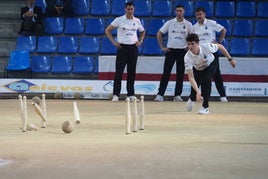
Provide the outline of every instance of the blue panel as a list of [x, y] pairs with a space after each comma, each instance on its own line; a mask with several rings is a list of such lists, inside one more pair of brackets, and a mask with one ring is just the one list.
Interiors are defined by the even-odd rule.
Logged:
[[218, 1], [216, 2], [216, 6], [215, 10], [216, 8], [215, 16], [218, 17], [234, 17], [235, 13], [235, 6], [234, 2], [230, 1]]
[[8, 70], [24, 70], [30, 68], [30, 58], [29, 51], [13, 50], [12, 52], [11, 50], [10, 56], [7, 67], [5, 68]]
[[105, 26], [103, 19], [99, 18], [91, 18], [89, 19], [90, 18], [86, 19], [86, 25], [85, 34], [90, 35], [102, 35], [104, 34]]
[[160, 48], [159, 46], [156, 38], [146, 38], [143, 44], [143, 55], [162, 55], [163, 53]]
[[97, 37], [82, 37], [80, 40], [80, 44], [79, 53], [84, 54], [98, 54], [99, 52], [100, 43], [100, 39]]
[[252, 46], [252, 50], [251, 54], [255, 56], [263, 56], [267, 57], [268, 55], [268, 51], [267, 49], [268, 45], [268, 41], [267, 37], [266, 39], [261, 38], [263, 39], [254, 39], [253, 42]]
[[72, 70], [72, 57], [68, 56], [55, 56], [52, 63], [52, 67], [51, 72], [54, 73], [70, 73]]
[[206, 17], [213, 17], [214, 15], [214, 5], [212, 1], [196, 1], [195, 5], [194, 3], [195, 9], [199, 7], [201, 7], [205, 9], [206, 13]]
[[152, 16], [159, 17], [168, 17], [172, 16], [172, 2], [169, 0], [155, 0], [154, 3], [152, 12]]
[[246, 56], [250, 55], [250, 43], [249, 39], [245, 38], [234, 38], [231, 40], [230, 49], [230, 54], [233, 56]]
[[192, 1], [178, 0], [180, 1], [175, 1], [174, 4], [173, 11], [174, 11], [173, 15], [176, 16], [175, 9], [176, 11], [176, 6], [179, 5], [183, 5], [185, 10], [184, 18], [185, 17], [193, 17], [193, 3]]
[[124, 14], [125, 14], [125, 9], [124, 11], [125, 7], [125, 3], [129, 0], [113, 0], [111, 6], [111, 15], [114, 16], [120, 16]]
[[234, 23], [233, 35], [236, 36], [252, 36], [253, 32], [253, 24], [251, 20], [236, 20]]
[[57, 51], [57, 38], [54, 36], [41, 36], [39, 37], [38, 38], [38, 46], [36, 52], [41, 53], [53, 53]]
[[84, 74], [88, 74], [93, 73], [94, 67], [94, 65], [93, 58], [89, 56], [76, 56], [74, 60], [74, 63], [72, 72], [75, 73]]
[[252, 1], [248, 2], [239, 1], [238, 3], [237, 1], [236, 12], [236, 16], [239, 17], [255, 17], [256, 13], [256, 6], [255, 2]]
[[32, 72], [41, 73], [45, 73], [50, 72], [51, 67], [51, 63], [50, 58], [49, 56], [32, 56], [31, 65]]
[[78, 38], [75, 36], [65, 36], [63, 37], [59, 37], [58, 53], [76, 53], [78, 50]]
[[147, 35], [152, 36], [156, 36], [156, 35], [158, 31], [161, 27], [162, 26], [164, 25], [165, 21], [166, 20], [161, 19], [157, 18], [159, 19], [153, 19], [149, 20], [148, 25], [148, 30]]
[[65, 24], [64, 33], [67, 34], [83, 34], [84, 32], [84, 18], [66, 18], [65, 20]]
[[61, 34], [63, 32], [64, 26], [64, 19], [60, 17], [47, 17], [45, 20], [45, 32], [49, 34]]
[[80, 16], [84, 15], [88, 15], [90, 11], [89, 2], [89, 0], [73, 0], [73, 10], [75, 15], [80, 15]]
[[107, 37], [104, 37], [101, 42], [101, 46], [100, 51], [101, 54], [109, 54], [113, 55], [116, 54], [117, 49], [110, 41]]
[[110, 14], [110, 0], [92, 0], [91, 5], [91, 15], [94, 16], [106, 16]]
[[147, 16], [147, 17], [151, 15], [152, 7], [151, 1], [149, 0], [134, 0], [135, 8], [135, 10], [134, 15], [137, 16]]
[[268, 2], [266, 2], [260, 1], [262, 2], [258, 2], [257, 15], [259, 17], [264, 18], [268, 18], [268, 12], [267, 8], [268, 6]]
[[36, 36], [19, 36], [18, 38], [17, 36], [16, 46], [16, 50], [24, 50], [28, 51], [33, 52], [36, 50]]
[[256, 36], [266, 36], [267, 39], [268, 37], [268, 20], [256, 20], [255, 35]]

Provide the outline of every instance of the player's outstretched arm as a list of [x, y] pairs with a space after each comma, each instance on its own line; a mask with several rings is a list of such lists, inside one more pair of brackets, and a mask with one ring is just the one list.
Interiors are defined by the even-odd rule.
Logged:
[[224, 46], [220, 44], [216, 44], [218, 45], [218, 49], [223, 53], [221, 54], [225, 54], [224, 55], [228, 60], [230, 62], [231, 66], [235, 68], [236, 66], [236, 62], [231, 56]]

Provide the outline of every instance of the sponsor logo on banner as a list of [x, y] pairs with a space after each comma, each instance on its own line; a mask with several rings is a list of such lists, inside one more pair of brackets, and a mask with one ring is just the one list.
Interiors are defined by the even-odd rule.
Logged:
[[[135, 91], [135, 93], [140, 94], [155, 94], [153, 93], [157, 87], [156, 84], [152, 83], [145, 82], [140, 84], [138, 83], [134, 85]], [[103, 87], [104, 91], [110, 93], [113, 91], [113, 81], [110, 81], [106, 83]], [[127, 92], [125, 87], [126, 83], [125, 81], [122, 81], [122, 93], [126, 93]]]
[[[108, 98], [113, 91], [113, 80], [51, 80], [53, 79], [48, 80], [42, 79], [43, 80], [35, 79], [0, 79], [0, 93], [53, 93], [58, 92], [66, 94], [67, 98], [69, 94], [78, 93], [84, 94], [85, 97], [90, 98]], [[227, 96], [268, 96], [268, 83], [256, 83], [234, 82], [225, 82], [225, 86]], [[159, 81], [135, 81], [135, 94], [140, 95], [157, 95], [159, 86]], [[165, 96], [173, 96], [175, 89], [175, 82], [171, 80], [168, 84], [165, 94]], [[182, 96], [188, 96], [190, 93], [191, 86], [188, 81], [183, 83]], [[121, 85], [122, 87], [121, 94], [127, 94], [126, 86], [126, 82], [127, 81], [123, 80]], [[219, 96], [214, 83], [212, 83], [212, 87], [211, 96]]]
[[45, 92], [49, 93], [54, 92], [90, 92], [92, 91], [92, 87], [90, 86], [83, 86], [77, 85], [70, 83], [66, 84], [64, 83], [60, 83], [56, 81], [49, 81], [43, 82], [40, 84], [41, 81], [40, 80], [26, 80], [22, 79], [24, 80], [19, 80], [10, 82], [6, 84], [2, 85], [3, 86], [10, 91], [15, 92], [21, 93], [22, 92]]
[[17, 80], [19, 81], [15, 81], [5, 85], [4, 86], [8, 89], [12, 91], [15, 91], [21, 93], [21, 92], [25, 92], [29, 91], [29, 87], [30, 89], [33, 85], [34, 86], [36, 85], [26, 80]]
[[261, 96], [266, 95], [267, 97], [267, 93], [266, 90], [268, 89], [261, 87], [229, 87], [228, 90], [228, 94], [234, 96]]

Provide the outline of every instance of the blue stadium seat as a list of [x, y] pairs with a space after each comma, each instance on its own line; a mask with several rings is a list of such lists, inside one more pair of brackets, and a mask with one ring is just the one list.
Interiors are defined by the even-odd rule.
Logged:
[[230, 45], [230, 54], [233, 56], [246, 56], [250, 55], [250, 43], [249, 39], [245, 38], [232, 38]]
[[154, 3], [152, 11], [152, 16], [159, 17], [168, 17], [172, 16], [172, 2], [169, 0], [154, 0]]
[[32, 72], [39, 73], [45, 73], [50, 72], [51, 68], [51, 64], [50, 57], [48, 56], [43, 56], [39, 55], [37, 56], [32, 56], [31, 62], [31, 66]]
[[14, 50], [10, 52], [10, 56], [6, 69], [9, 70], [24, 70], [30, 68], [30, 55], [29, 51]]
[[226, 36], [228, 36], [232, 35], [232, 24], [230, 20], [226, 19], [216, 19], [217, 23], [218, 23], [224, 27], [225, 27], [226, 31], [227, 29], [226, 33]]
[[145, 16], [147, 17], [151, 15], [152, 9], [152, 5], [150, 0], [134, 0], [135, 8], [135, 10], [134, 15], [139, 17], [140, 16]]
[[257, 39], [253, 39], [252, 50], [251, 54], [254, 56], [266, 56], [267, 58], [268, 54], [268, 49], [267, 51], [268, 43], [268, 39], [266, 38], [255, 38]]
[[196, 1], [194, 5], [195, 9], [199, 7], [201, 7], [205, 9], [206, 13], [206, 17], [213, 17], [214, 15], [214, 5], [213, 1]]
[[41, 7], [42, 8], [42, 12], [45, 13], [46, 5], [46, 0], [35, 0], [35, 5]]
[[179, 1], [175, 1], [174, 3], [173, 12], [173, 16], [174, 16], [176, 15], [175, 10], [176, 6], [179, 5], [183, 5], [185, 10], [184, 18], [185, 17], [193, 17], [193, 11], [194, 13], [193, 8], [193, 1], [177, 0]]
[[73, 3], [73, 10], [75, 15], [82, 16], [88, 15], [90, 12], [89, 0], [74, 0]]
[[63, 37], [59, 37], [58, 47], [58, 51], [56, 52], [61, 53], [76, 53], [78, 50], [78, 37], [76, 36], [61, 36]]
[[72, 70], [72, 57], [68, 56], [54, 56], [53, 61], [52, 59], [52, 64], [51, 73], [70, 73]]
[[117, 50], [117, 49], [110, 41], [107, 37], [103, 37], [105, 38], [102, 38], [101, 42], [100, 53], [102, 54], [109, 55], [107, 54], [114, 55], [115, 55]]
[[254, 1], [248, 1], [250, 2], [242, 1], [238, 1], [236, 5], [236, 16], [239, 17], [255, 17], [256, 13], [256, 5]]
[[162, 55], [163, 53], [160, 48], [159, 46], [156, 38], [147, 38], [144, 40], [143, 47], [143, 55]]
[[39, 53], [55, 53], [57, 50], [57, 37], [53, 36], [41, 36], [39, 37], [38, 38], [38, 44], [36, 52]]
[[268, 13], [267, 9], [268, 5], [268, 2], [259, 1], [258, 3], [257, 10], [257, 17], [266, 18], [268, 18]]
[[218, 1], [216, 2], [216, 6], [215, 10], [216, 8], [215, 15], [217, 17], [234, 17], [235, 13], [235, 2], [231, 1]]
[[104, 34], [105, 26], [104, 20], [101, 18], [87, 18], [85, 24], [86, 22], [86, 26], [85, 33], [87, 35], [102, 35]]
[[82, 37], [80, 40], [80, 44], [79, 53], [84, 54], [95, 54], [99, 53], [100, 41], [99, 37], [89, 36], [91, 37]]
[[165, 20], [163, 19], [151, 19], [150, 21], [149, 19], [148, 26], [148, 30], [147, 35], [152, 36], [156, 36], [156, 35], [158, 31], [165, 22]]
[[[222, 43], [222, 44], [227, 50], [228, 52], [230, 48], [230, 44], [228, 39], [225, 39]], [[219, 49], [218, 53], [220, 56], [224, 56]]]
[[268, 20], [256, 20], [255, 33], [254, 32], [255, 36], [266, 36], [267, 39], [268, 33]]
[[94, 74], [98, 74], [99, 72], [99, 70], [98, 63], [99, 65], [98, 56], [95, 56], [93, 59], [94, 63], [94, 67], [93, 72]]
[[30, 62], [30, 55], [29, 51], [14, 50], [10, 52], [10, 55], [8, 63], [5, 69], [6, 75], [6, 77], [8, 77], [10, 72], [13, 71], [22, 71], [29, 72], [31, 75]]
[[113, 0], [111, 6], [111, 15], [114, 16], [120, 16], [124, 14], [125, 13], [124, 8], [125, 10], [125, 3], [129, 1], [127, 0]]
[[252, 20], [236, 20], [235, 22], [234, 20], [233, 36], [252, 36], [253, 32], [253, 24]]
[[93, 58], [89, 56], [76, 56], [74, 60], [73, 68], [72, 72], [74, 73], [81, 74], [89, 74], [95, 72], [93, 71], [94, 69], [94, 65]]
[[63, 33], [64, 25], [64, 19], [61, 17], [48, 17], [46, 18], [45, 19], [45, 32], [49, 34], [59, 34]]
[[91, 15], [94, 16], [106, 16], [110, 14], [110, 0], [91, 0]]
[[[107, 20], [106, 18], [105, 25], [106, 27], [109, 26], [114, 19], [115, 18], [108, 18]], [[111, 33], [112, 33], [112, 34], [114, 37], [117, 33], [117, 29], [113, 29]]]
[[83, 34], [84, 30], [84, 18], [66, 18], [65, 20], [65, 24], [64, 33], [67, 34]]
[[18, 36], [16, 42], [16, 50], [26, 50], [32, 52], [34, 52], [36, 49], [36, 38], [37, 40], [36, 36]]

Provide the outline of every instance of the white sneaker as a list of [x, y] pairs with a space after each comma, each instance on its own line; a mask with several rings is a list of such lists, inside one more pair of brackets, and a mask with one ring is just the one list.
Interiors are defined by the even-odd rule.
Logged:
[[163, 96], [159, 95], [157, 95], [155, 99], [154, 100], [154, 101], [159, 102], [163, 102], [164, 101]]
[[225, 97], [220, 97], [220, 101], [223, 102], [228, 102], [227, 98]]
[[209, 114], [209, 108], [205, 108], [202, 106], [199, 111], [198, 114]]
[[173, 100], [175, 102], [183, 102], [183, 98], [182, 100], [181, 96], [177, 95], [179, 96], [175, 96]]
[[139, 102], [140, 100], [139, 99], [134, 96], [127, 96], [126, 99], [129, 98], [130, 102], [134, 102], [135, 98], [136, 98], [136, 101]]
[[112, 102], [119, 102], [119, 97], [117, 95], [113, 95]]
[[192, 111], [194, 104], [194, 102], [189, 98], [187, 102], [186, 107], [188, 112]]

